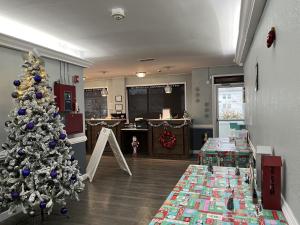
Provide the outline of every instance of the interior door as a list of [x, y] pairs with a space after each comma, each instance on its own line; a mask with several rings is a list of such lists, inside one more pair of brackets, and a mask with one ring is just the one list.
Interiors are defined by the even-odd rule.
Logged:
[[238, 125], [245, 125], [244, 98], [244, 89], [243, 85], [239, 84], [229, 84], [227, 85], [218, 85], [216, 89], [217, 93], [216, 94], [216, 111], [217, 121], [216, 123], [217, 137], [228, 137], [232, 136], [232, 128]]

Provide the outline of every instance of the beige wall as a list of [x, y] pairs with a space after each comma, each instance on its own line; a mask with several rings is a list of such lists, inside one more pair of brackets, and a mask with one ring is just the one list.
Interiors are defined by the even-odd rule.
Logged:
[[[150, 85], [157, 84], [180, 83], [186, 83], [186, 108], [192, 117], [195, 125], [210, 124], [212, 123], [211, 110], [212, 99], [211, 94], [211, 86], [206, 83], [207, 79], [208, 69], [206, 68], [202, 68], [198, 69], [193, 69], [192, 74], [170, 75], [155, 75], [147, 76], [144, 78], [138, 78], [134, 76], [128, 77], [124, 77], [107, 79], [85, 80], [85, 88], [102, 87], [108, 87], [109, 94], [108, 99], [108, 103], [109, 113], [114, 113], [115, 111], [114, 106], [116, 103], [114, 99], [116, 95], [122, 95], [123, 103], [123, 112], [126, 113], [126, 86]], [[225, 67], [216, 67], [210, 69], [210, 74], [213, 75], [228, 74], [232, 74], [243, 73], [243, 69], [241, 67], [233, 66], [227, 66]], [[209, 107], [209, 111], [205, 113], [205, 108]]]

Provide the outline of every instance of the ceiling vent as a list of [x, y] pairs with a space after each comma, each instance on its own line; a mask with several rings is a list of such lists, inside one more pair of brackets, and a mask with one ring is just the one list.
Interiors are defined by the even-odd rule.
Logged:
[[139, 59], [140, 62], [146, 62], [155, 61], [155, 59], [153, 58], [146, 58], [144, 59]]

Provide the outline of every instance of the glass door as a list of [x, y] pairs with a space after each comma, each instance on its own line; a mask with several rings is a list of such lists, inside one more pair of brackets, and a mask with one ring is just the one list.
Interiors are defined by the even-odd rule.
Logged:
[[244, 87], [241, 85], [222, 85], [217, 87], [217, 132], [219, 138], [228, 137], [232, 136], [232, 129], [238, 128], [240, 124], [241, 125], [245, 124], [244, 101]]

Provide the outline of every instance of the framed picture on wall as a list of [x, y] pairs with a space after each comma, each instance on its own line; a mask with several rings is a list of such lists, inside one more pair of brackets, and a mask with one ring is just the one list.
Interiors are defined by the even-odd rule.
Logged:
[[115, 97], [115, 102], [122, 102], [122, 95], [118, 95], [116, 96]]
[[123, 105], [121, 104], [115, 104], [115, 108], [116, 112], [121, 111], [123, 111]]

